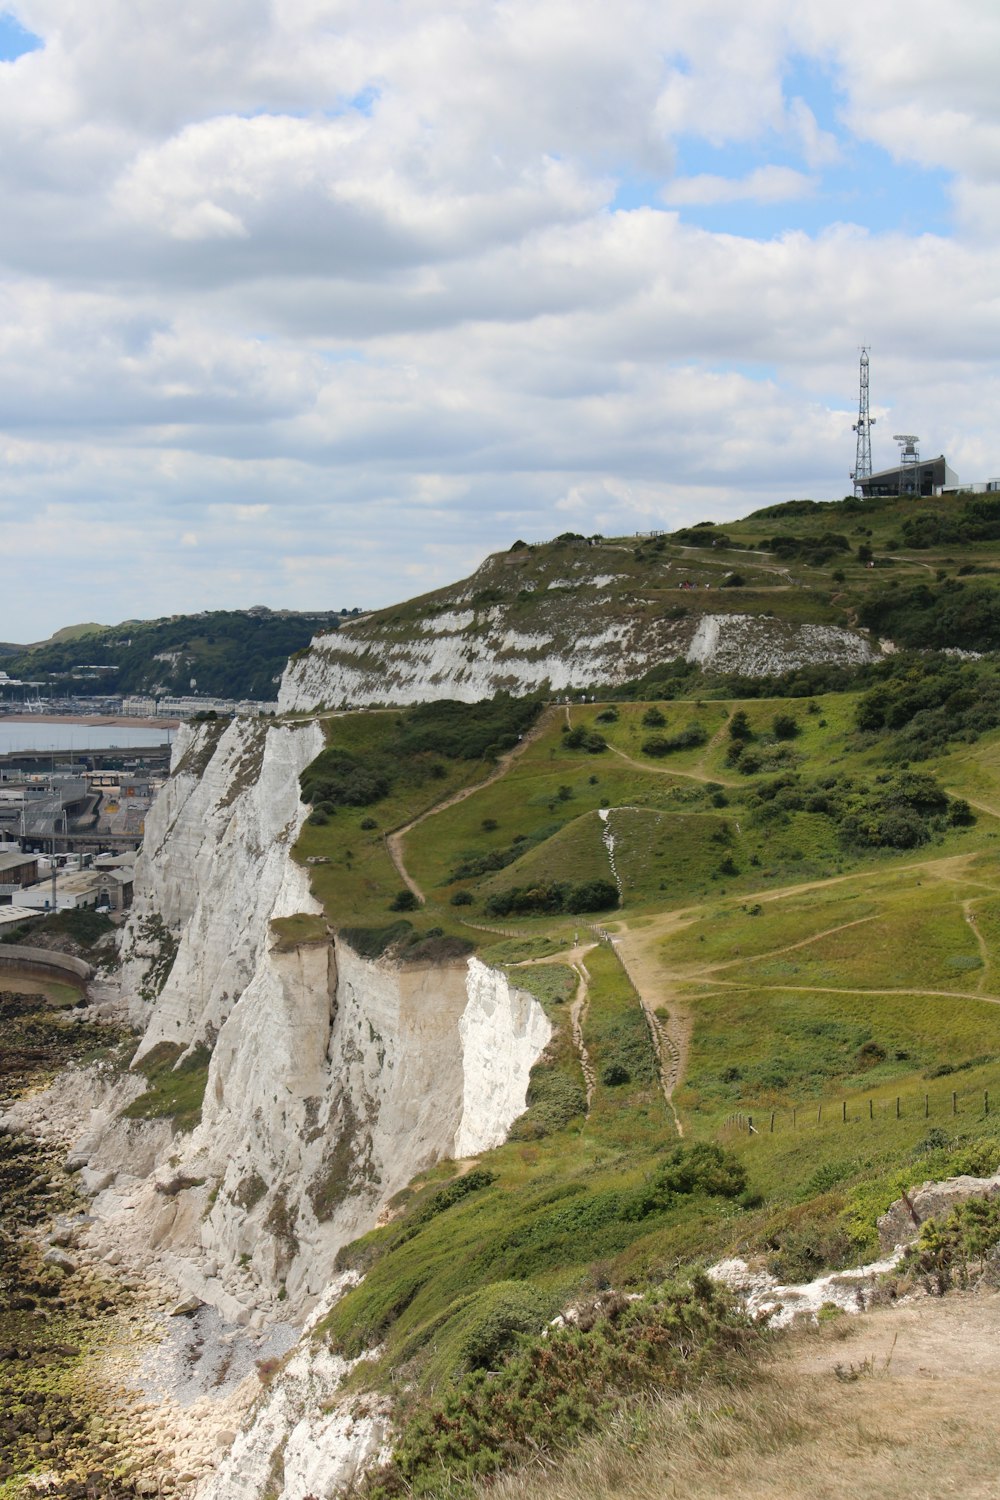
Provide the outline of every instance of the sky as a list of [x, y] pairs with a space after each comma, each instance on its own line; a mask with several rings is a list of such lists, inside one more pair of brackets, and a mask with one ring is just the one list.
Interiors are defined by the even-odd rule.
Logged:
[[1000, 476], [1000, 9], [995, 0], [873, 0], [853, 8], [806, 0], [173, 0], [0, 0], [0, 641], [35, 641], [68, 624], [257, 605], [303, 609], [382, 606], [460, 578], [492, 550], [569, 531], [621, 534], [729, 518], [790, 497], [837, 498], [851, 491], [860, 345], [870, 345], [874, 467], [895, 461], [894, 432], [918, 433], [923, 456], [942, 453], [965, 482]]

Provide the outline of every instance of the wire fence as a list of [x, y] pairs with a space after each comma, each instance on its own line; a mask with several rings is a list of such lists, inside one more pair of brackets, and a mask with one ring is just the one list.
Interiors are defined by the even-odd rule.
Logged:
[[863, 1095], [771, 1110], [739, 1111], [728, 1114], [722, 1129], [751, 1136], [859, 1125], [876, 1127], [893, 1121], [922, 1118], [926, 1120], [961, 1117], [981, 1121], [990, 1117], [992, 1106], [989, 1089], [966, 1091], [953, 1089], [914, 1091], [887, 1097]]

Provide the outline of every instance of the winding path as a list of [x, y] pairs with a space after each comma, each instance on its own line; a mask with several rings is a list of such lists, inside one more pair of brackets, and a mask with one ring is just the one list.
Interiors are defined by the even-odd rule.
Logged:
[[583, 1028], [589, 1005], [589, 986], [590, 976], [581, 956], [578, 960], [572, 960], [572, 966], [578, 976], [579, 982], [576, 994], [570, 1010], [572, 1037], [580, 1062], [585, 1084], [586, 1115], [589, 1116], [596, 1087], [596, 1075], [585, 1042]]
[[617, 747], [609, 744], [609, 749], [631, 766], [647, 774], [669, 776], [684, 779], [691, 779], [704, 783], [714, 783], [731, 787], [741, 785], [738, 781], [715, 772], [710, 773], [697, 769], [682, 770], [664, 766], [656, 766], [641, 762]]
[[513, 748], [499, 757], [493, 770], [482, 780], [459, 789], [405, 824], [385, 835], [385, 845], [398, 874], [408, 888], [421, 904], [426, 904], [426, 895], [407, 870], [403, 850], [403, 840], [408, 833], [427, 820], [458, 804], [489, 786], [504, 776], [512, 763], [522, 755], [543, 732], [554, 713], [553, 708], [546, 708], [536, 722]]

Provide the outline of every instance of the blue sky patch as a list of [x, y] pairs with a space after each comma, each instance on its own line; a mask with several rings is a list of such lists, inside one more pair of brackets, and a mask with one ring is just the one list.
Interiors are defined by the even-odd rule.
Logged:
[[793, 170], [812, 180], [811, 190], [803, 195], [769, 202], [735, 196], [713, 203], [671, 202], [671, 183], [623, 173], [612, 207], [623, 211], [645, 206], [674, 208], [685, 221], [710, 230], [764, 240], [797, 230], [814, 236], [832, 223], [855, 223], [874, 233], [950, 234], [952, 226], [949, 173], [895, 161], [885, 149], [853, 137], [843, 123], [843, 96], [829, 70], [815, 60], [796, 57], [783, 75], [783, 91], [787, 106], [799, 98], [808, 106], [820, 131], [835, 138], [840, 160], [812, 162], [794, 130], [764, 132], [756, 141], [713, 145], [701, 134], [681, 136], [676, 142], [676, 178], [712, 177], [738, 183], [765, 167]]
[[29, 52], [39, 49], [44, 45], [42, 39], [26, 30], [10, 11], [0, 11], [0, 61], [11, 61]]

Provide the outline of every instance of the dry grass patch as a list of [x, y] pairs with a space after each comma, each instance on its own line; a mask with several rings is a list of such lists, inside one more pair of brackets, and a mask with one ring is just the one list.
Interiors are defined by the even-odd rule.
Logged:
[[601, 1434], [560, 1459], [551, 1472], [521, 1471], [489, 1487], [490, 1500], [769, 1500], [923, 1500], [951, 1493], [973, 1500], [996, 1500], [1000, 1467], [1000, 1432], [995, 1421], [997, 1380], [1000, 1375], [1000, 1298], [968, 1295], [892, 1308], [789, 1339], [786, 1357], [759, 1374], [742, 1390], [708, 1388], [689, 1398], [623, 1409]]

